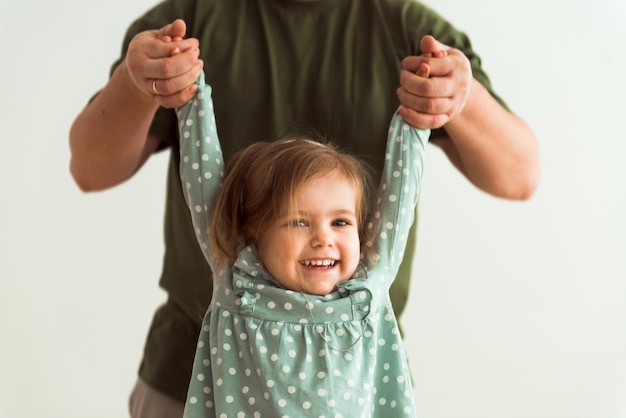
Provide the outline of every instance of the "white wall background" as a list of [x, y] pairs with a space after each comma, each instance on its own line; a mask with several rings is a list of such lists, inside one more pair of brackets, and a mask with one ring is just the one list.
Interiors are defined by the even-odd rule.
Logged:
[[[624, 121], [626, 88], [626, 4], [623, 0], [567, 1], [430, 0], [430, 4], [471, 36], [497, 89], [515, 111], [528, 121], [540, 139], [543, 182], [531, 202], [515, 203], [494, 199], [472, 188], [433, 146], [430, 151], [422, 195], [417, 275], [411, 292], [409, 312], [403, 317], [420, 415], [424, 418], [626, 418], [626, 182]], [[117, 56], [123, 33], [130, 21], [154, 3], [148, 0], [77, 1], [0, 0], [0, 26], [3, 30], [0, 93], [0, 418], [125, 418], [127, 397], [133, 383], [152, 312], [165, 296], [156, 286], [161, 261], [165, 155], [154, 157], [133, 180], [103, 194], [81, 195], [68, 174], [68, 128], [90, 95], [106, 82], [109, 66]]]

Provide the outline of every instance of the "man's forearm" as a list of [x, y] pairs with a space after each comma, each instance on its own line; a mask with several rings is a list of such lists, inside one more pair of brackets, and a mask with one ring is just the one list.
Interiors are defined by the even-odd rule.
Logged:
[[538, 160], [538, 145], [534, 134], [525, 122], [502, 107], [478, 81], [474, 80], [468, 101], [462, 112], [444, 126], [450, 140], [444, 140], [439, 144], [456, 167], [478, 188], [495, 196], [509, 199], [524, 200], [531, 197], [539, 183], [540, 175]]
[[140, 92], [134, 85], [126, 69], [124, 62], [115, 71], [108, 83], [99, 94], [77, 117], [70, 130], [70, 147], [71, 153], [70, 172], [79, 186], [83, 191], [101, 190], [114, 186], [130, 178], [156, 148], [156, 139], [149, 139], [148, 134], [151, 122], [158, 107], [157, 103], [148, 96]]

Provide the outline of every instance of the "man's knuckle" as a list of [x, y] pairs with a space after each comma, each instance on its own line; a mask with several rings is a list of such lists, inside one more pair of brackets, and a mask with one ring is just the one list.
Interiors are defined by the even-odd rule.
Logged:
[[424, 102], [424, 112], [429, 114], [433, 114], [437, 113], [438, 107], [437, 99], [433, 98], [427, 98]]

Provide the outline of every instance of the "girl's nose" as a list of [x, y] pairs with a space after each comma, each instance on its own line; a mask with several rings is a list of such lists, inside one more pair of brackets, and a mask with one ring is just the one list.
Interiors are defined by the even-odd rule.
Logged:
[[315, 247], [324, 247], [333, 245], [334, 241], [332, 232], [330, 228], [324, 227], [316, 227], [313, 231], [311, 241], [311, 245]]

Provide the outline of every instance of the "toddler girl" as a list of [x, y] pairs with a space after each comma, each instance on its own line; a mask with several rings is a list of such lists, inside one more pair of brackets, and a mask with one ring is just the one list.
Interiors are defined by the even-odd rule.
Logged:
[[197, 97], [178, 110], [181, 150], [180, 173], [199, 243], [214, 273], [214, 292], [199, 338], [185, 410], [186, 418], [207, 417], [415, 417], [415, 409], [409, 373], [398, 325], [387, 293], [403, 257], [407, 235], [413, 220], [429, 131], [408, 126], [396, 113], [391, 121], [383, 174], [375, 200], [370, 197], [367, 170], [357, 158], [306, 136], [274, 142], [253, 144], [233, 158], [225, 174], [209, 89], [201, 74]]

